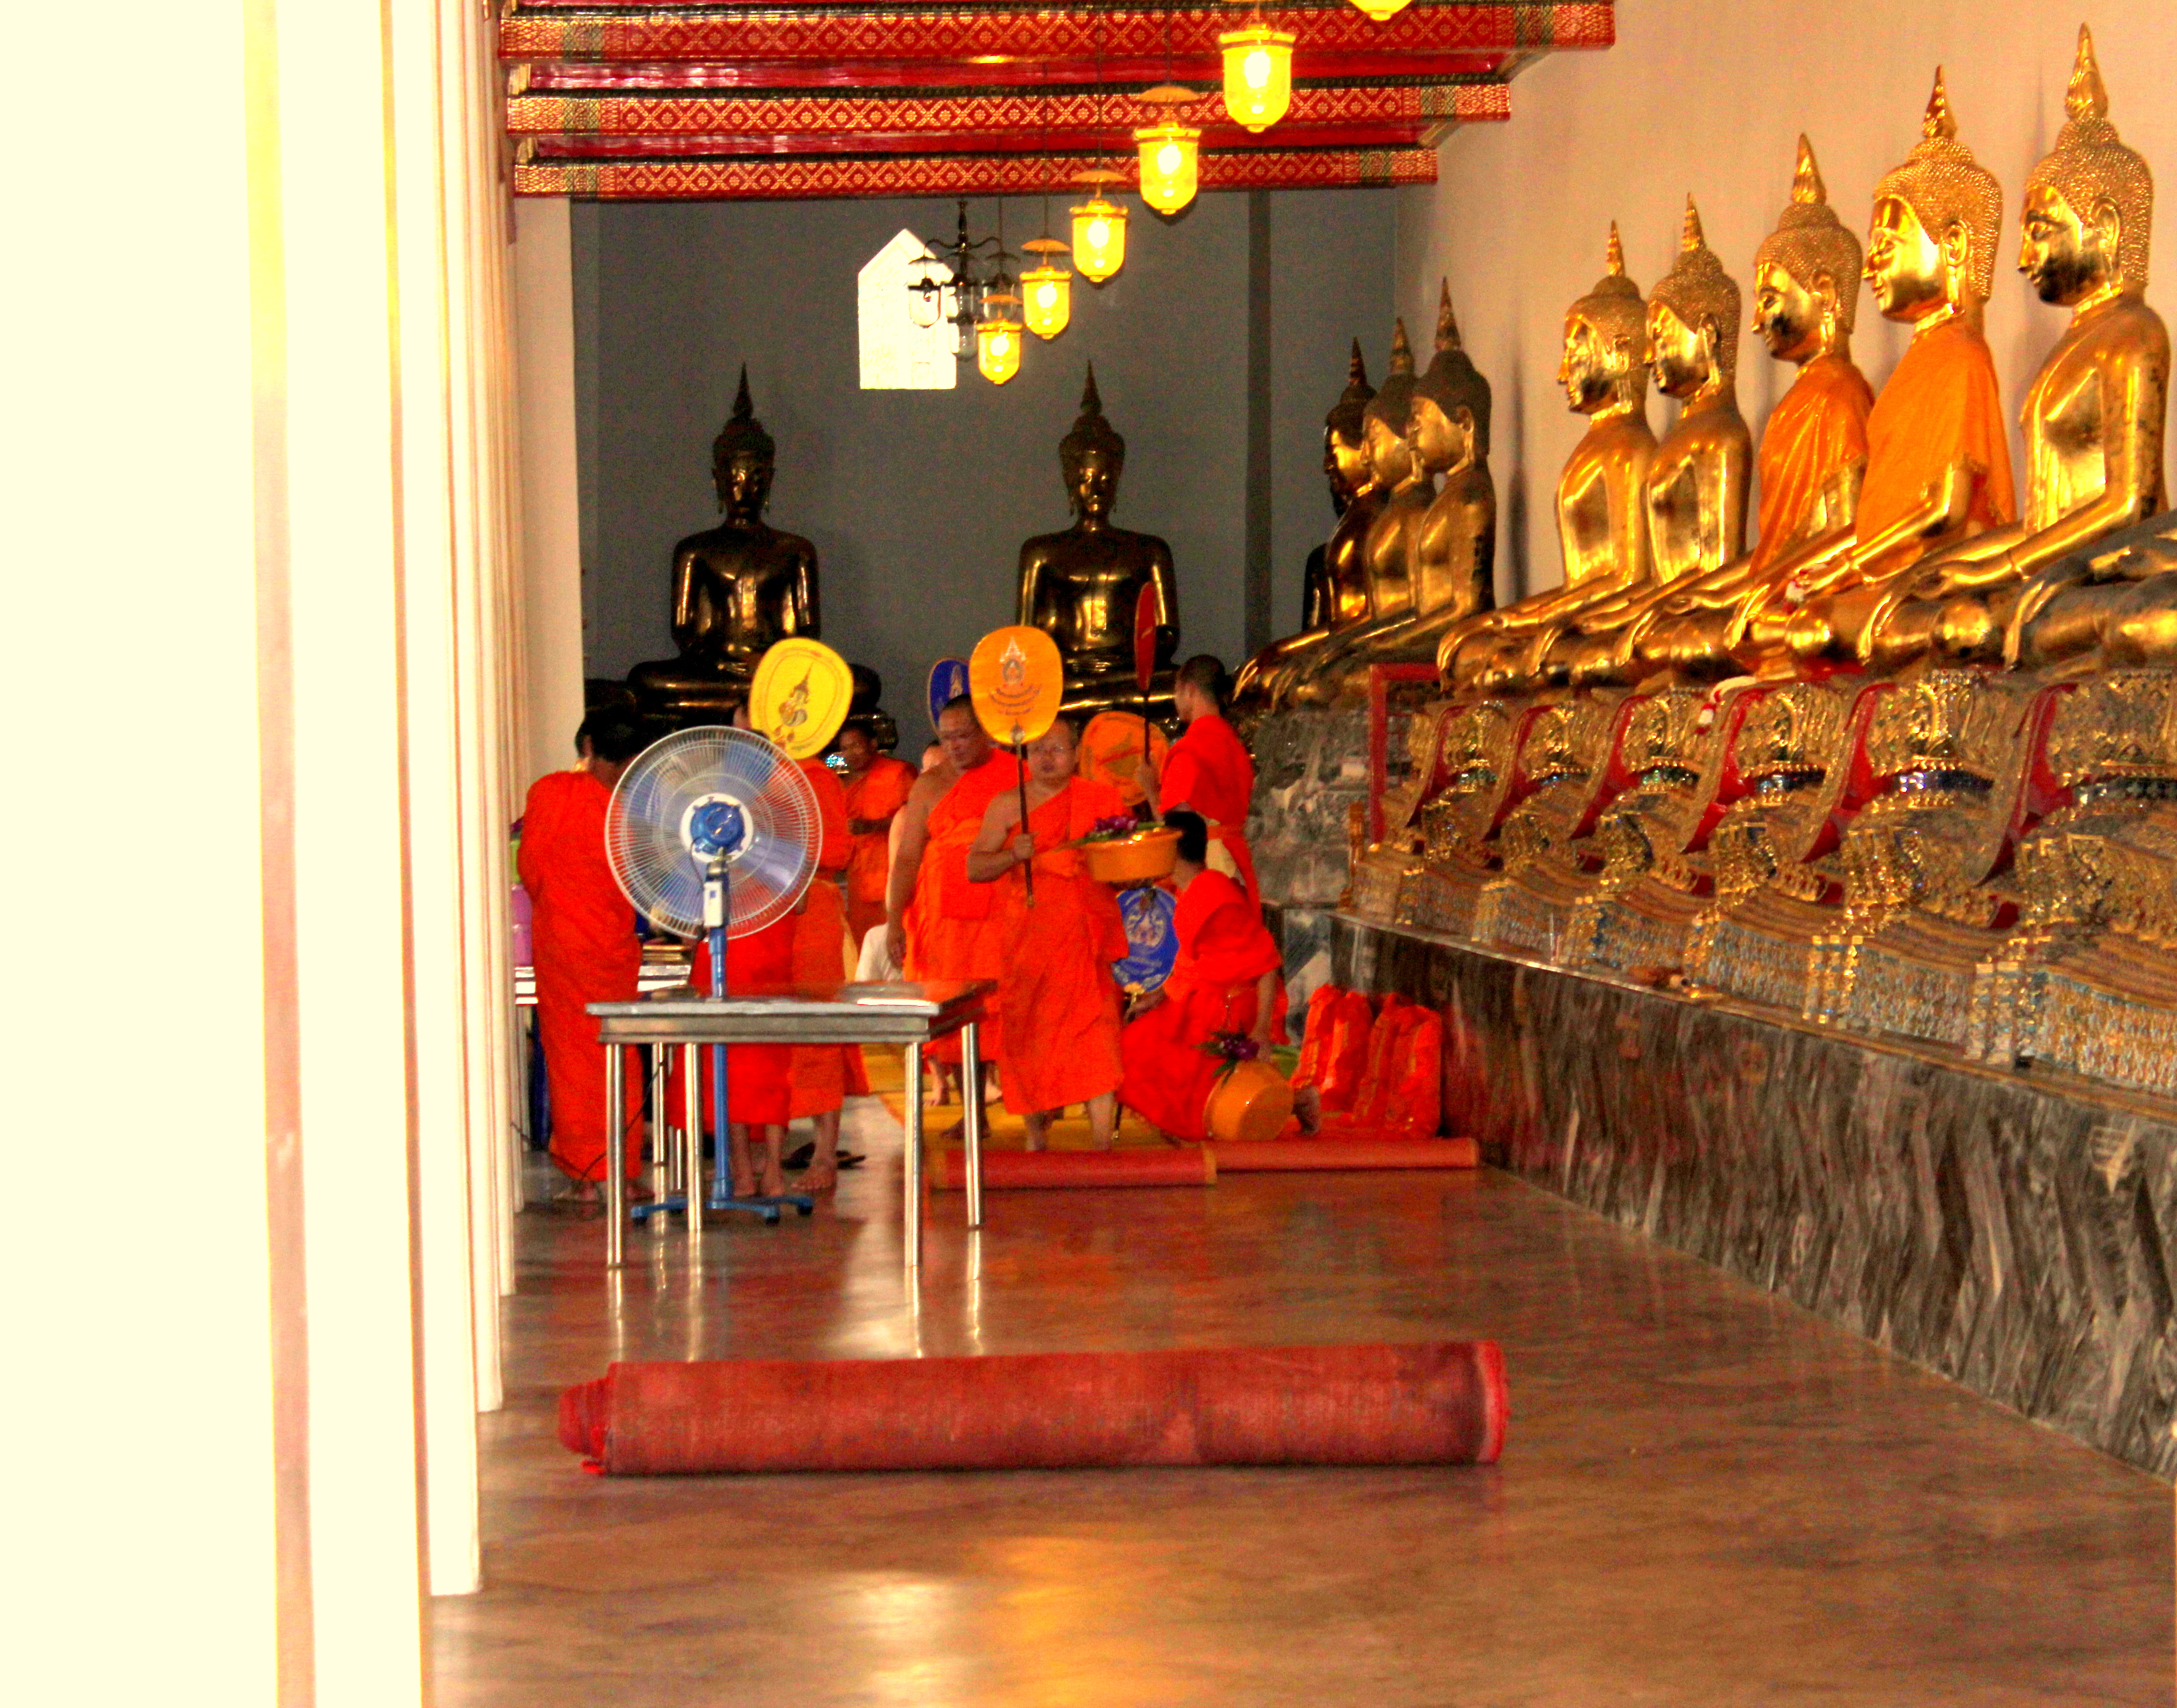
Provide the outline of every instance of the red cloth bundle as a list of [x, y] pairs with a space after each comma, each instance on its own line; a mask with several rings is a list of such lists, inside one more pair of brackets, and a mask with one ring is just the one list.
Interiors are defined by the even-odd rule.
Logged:
[[[985, 1151], [982, 1159], [983, 1185], [989, 1190], [1061, 1188], [1201, 1187], [1214, 1184], [1217, 1170], [1214, 1160], [1205, 1149], [1189, 1147], [1102, 1151]], [[938, 1154], [932, 1173], [936, 1187], [950, 1192], [964, 1189], [964, 1152], [949, 1149]]]
[[614, 1363], [603, 1378], [566, 1389], [560, 1400], [560, 1440], [610, 1474], [1005, 1469], [1155, 1465], [1492, 1464], [1502, 1453], [1509, 1410], [1502, 1352], [1495, 1342], [1187, 1350], [881, 1360]]
[[1381, 1170], [1474, 1169], [1479, 1165], [1478, 1143], [1470, 1137], [1443, 1139], [1355, 1136], [1327, 1141], [1320, 1138], [1281, 1138], [1261, 1143], [1214, 1146], [1220, 1174], [1274, 1171], [1361, 1171]]
[[1321, 1137], [1344, 1141], [1432, 1138], [1441, 1123], [1443, 1027], [1437, 1013], [1392, 996], [1375, 1023], [1367, 1079], [1350, 1115], [1326, 1114]]
[[[1321, 1014], [1324, 1023], [1319, 1078], [1309, 1082], [1318, 1085], [1325, 1110], [1344, 1113], [1351, 1111], [1364, 1084], [1374, 1022], [1372, 1007], [1365, 994], [1339, 990]], [[1312, 1030], [1318, 1017], [1312, 997], [1309, 1024]]]

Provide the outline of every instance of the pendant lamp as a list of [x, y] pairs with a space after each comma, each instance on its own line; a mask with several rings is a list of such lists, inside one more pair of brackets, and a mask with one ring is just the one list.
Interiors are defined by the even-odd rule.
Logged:
[[1199, 129], [1178, 123], [1178, 110], [1199, 98], [1192, 89], [1168, 83], [1142, 92], [1138, 100], [1164, 112], [1160, 123], [1135, 129], [1132, 134], [1138, 148], [1140, 191], [1144, 202], [1160, 214], [1175, 215], [1192, 201], [1198, 188]]
[[1353, 0], [1354, 5], [1373, 21], [1382, 23], [1406, 8], [1411, 0]]
[[1106, 199], [1101, 188], [1107, 183], [1124, 181], [1121, 173], [1099, 170], [1080, 174], [1081, 180], [1093, 186], [1089, 201], [1072, 209], [1073, 258], [1078, 271], [1094, 283], [1101, 284], [1121, 270], [1125, 257], [1127, 214], [1124, 207]]
[[1045, 236], [1023, 243], [1022, 248], [1038, 262], [1023, 270], [1019, 280], [1027, 329], [1042, 340], [1051, 340], [1065, 330], [1070, 321], [1071, 271], [1060, 263], [1069, 253], [1066, 244]]
[[1019, 314], [1020, 299], [1008, 293], [996, 293], [985, 297], [983, 315], [977, 324], [977, 368], [985, 379], [1001, 386], [1018, 372], [1024, 330]]
[[1231, 119], [1252, 132], [1259, 132], [1281, 119], [1290, 106], [1293, 33], [1274, 29], [1258, 21], [1242, 29], [1219, 34], [1218, 40], [1223, 55], [1225, 103]]

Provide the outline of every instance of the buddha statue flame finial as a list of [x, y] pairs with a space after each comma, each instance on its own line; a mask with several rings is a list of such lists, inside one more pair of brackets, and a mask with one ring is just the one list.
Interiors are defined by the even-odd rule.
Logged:
[[1906, 203], [1929, 237], [1940, 242], [1953, 226], [1962, 226], [1969, 238], [1970, 294], [1976, 303], [1984, 303], [1991, 292], [2002, 217], [2002, 193], [1996, 180], [1956, 139], [1957, 125], [1948, 101], [1941, 70], [1938, 68], [1923, 125], [1923, 138], [1903, 162], [1876, 184], [1874, 200], [1894, 198]]
[[1716, 328], [1717, 363], [1726, 379], [1734, 375], [1742, 311], [1742, 295], [1738, 285], [1727, 276], [1719, 258], [1707, 247], [1697, 207], [1689, 194], [1682, 229], [1681, 250], [1669, 271], [1657, 284], [1650, 301], [1667, 307], [1687, 328], [1697, 330], [1705, 320]]
[[1325, 426], [1350, 444], [1356, 445], [1361, 440], [1365, 408], [1376, 394], [1368, 380], [1363, 356], [1357, 337], [1352, 340], [1346, 387], [1325, 418]]
[[1818, 277], [1826, 275], [1835, 290], [1837, 325], [1847, 335], [1854, 329], [1863, 254], [1858, 239], [1839, 219], [1827, 200], [1825, 188], [1809, 138], [1799, 136], [1792, 196], [1775, 228], [1756, 252], [1755, 270], [1774, 264], [1792, 277], [1800, 286], [1811, 292]]
[[775, 443], [754, 415], [746, 366], [743, 363], [740, 369], [737, 391], [728, 420], [713, 443], [714, 466], [723, 467], [739, 452], [750, 451], [767, 466], [775, 461]]
[[1825, 186], [1820, 174], [1814, 154], [1808, 138], [1803, 132], [1798, 139], [1792, 199], [1798, 206], [1827, 205]]
[[1613, 220], [1611, 223], [1607, 249], [1606, 272], [1607, 276], [1621, 277], [1625, 276], [1626, 270], [1622, 240], [1617, 222]]
[[1083, 461], [1091, 449], [1104, 450], [1116, 475], [1123, 467], [1126, 443], [1104, 417], [1092, 363], [1088, 363], [1080, 411], [1072, 429], [1061, 440], [1060, 449], [1062, 471], [1069, 486], [1077, 482]]
[[2090, 219], [2097, 202], [2106, 199], [2116, 207], [2121, 223], [2115, 269], [2129, 288], [2142, 288], [2146, 283], [2149, 260], [2152, 205], [2152, 175], [2145, 160], [2122, 143], [2109, 116], [2109, 97], [2098, 64], [2089, 30], [2082, 24], [2065, 103], [2068, 117], [2048, 156], [2036, 166], [2028, 181], [2027, 194], [2043, 187], [2054, 190], [2082, 221]]
[[1463, 407], [1472, 417], [1475, 456], [1487, 459], [1492, 401], [1491, 388], [1465, 350], [1454, 314], [1447, 280], [1441, 281], [1435, 352], [1427, 370], [1415, 382], [1413, 395], [1434, 403], [1450, 419]]
[[1449, 292], [1448, 279], [1440, 280], [1440, 294], [1434, 344], [1435, 352], [1439, 353], [1461, 349], [1461, 339]]
[[1389, 372], [1384, 383], [1364, 409], [1364, 419], [1379, 420], [1400, 439], [1405, 438], [1415, 383], [1415, 366], [1411, 349], [1402, 317], [1394, 320]]

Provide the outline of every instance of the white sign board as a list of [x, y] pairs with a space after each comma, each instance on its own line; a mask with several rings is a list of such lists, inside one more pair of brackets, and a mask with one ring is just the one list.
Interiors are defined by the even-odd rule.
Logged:
[[953, 292], [946, 288], [934, 300], [934, 325], [918, 326], [916, 319], [932, 319], [933, 307], [908, 288], [926, 277], [949, 282], [950, 272], [930, 261], [923, 243], [903, 228], [860, 269], [858, 277], [858, 311], [860, 389], [867, 390], [908, 389], [952, 389], [957, 385], [956, 330], [947, 318], [957, 308]]

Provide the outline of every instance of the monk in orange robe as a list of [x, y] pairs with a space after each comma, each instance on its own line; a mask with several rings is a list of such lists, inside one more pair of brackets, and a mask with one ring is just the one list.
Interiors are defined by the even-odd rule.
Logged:
[[[1021, 773], [1017, 760], [997, 753], [979, 723], [968, 696], [960, 696], [941, 712], [939, 734], [946, 760], [919, 778], [895, 823], [899, 835], [886, 896], [887, 952], [909, 979], [921, 980], [998, 980], [1011, 955], [1001, 924], [993, 919], [993, 890], [968, 881], [967, 852], [979, 834], [990, 802], [1002, 791], [1017, 789]], [[979, 1035], [985, 1072], [1003, 1052], [1003, 1029], [994, 1006]], [[957, 1034], [930, 1045], [930, 1055], [938, 1063], [959, 1064], [963, 1042]]]
[[841, 731], [838, 747], [846, 762], [845, 807], [853, 849], [846, 870], [847, 923], [858, 951], [869, 930], [885, 922], [887, 884], [889, 867], [889, 832], [895, 816], [906, 802], [918, 775], [914, 768], [900, 760], [879, 753], [865, 726], [851, 722]]
[[1229, 684], [1220, 661], [1206, 653], [1190, 658], [1176, 672], [1173, 690], [1174, 708], [1186, 723], [1185, 732], [1171, 748], [1159, 777], [1145, 761], [1138, 773], [1153, 815], [1184, 808], [1200, 816], [1209, 827], [1211, 866], [1239, 881], [1251, 903], [1260, 903], [1259, 890], [1246, 832], [1256, 773], [1247, 750], [1222, 714]]
[[[629, 714], [608, 712], [584, 721], [576, 738], [581, 766], [537, 779], [528, 792], [521, 827], [517, 873], [532, 901], [538, 1030], [545, 1060], [552, 1112], [551, 1156], [557, 1167], [577, 1183], [575, 1198], [594, 1202], [606, 1164], [605, 1065], [596, 1020], [585, 1011], [588, 1002], [635, 999], [641, 958], [634, 909], [616, 885], [607, 859], [604, 829], [612, 788], [645, 743], [641, 728]], [[641, 1073], [633, 1069], [625, 1075], [627, 1131], [632, 1132], [639, 1116]], [[630, 1142], [625, 1154], [630, 1178], [640, 1166], [641, 1144]]]
[[[733, 1195], [745, 1198], [756, 1192], [774, 1196], [784, 1191], [781, 1148], [790, 1115], [794, 1046], [769, 1044], [728, 1045], [728, 1169]], [[797, 915], [788, 914], [757, 932], [728, 939], [726, 987], [728, 993], [783, 989], [795, 983], [794, 960]], [[707, 996], [712, 990], [710, 956], [707, 942], [698, 944], [692, 958], [689, 993]], [[706, 1132], [710, 1130], [712, 1092], [712, 1050], [699, 1049], [701, 1119]], [[683, 1107], [680, 1051], [675, 1050], [668, 1072], [667, 1107], [677, 1112]], [[761, 1165], [752, 1165], [751, 1139], [761, 1143]]]
[[[846, 975], [847, 910], [839, 881], [848, 871], [854, 850], [846, 791], [827, 764], [814, 759], [801, 762], [818, 799], [821, 838], [816, 872], [793, 920], [792, 982], [815, 988], [838, 985]], [[811, 1160], [802, 1184], [809, 1191], [824, 1190], [836, 1184], [841, 1112], [846, 1096], [867, 1094], [868, 1083], [859, 1045], [792, 1045], [789, 1119], [812, 1117], [816, 1134]]]
[[1203, 1112], [1222, 1063], [1201, 1048], [1219, 1033], [1243, 1033], [1266, 1050], [1282, 1036], [1286, 1010], [1280, 952], [1240, 885], [1206, 865], [1209, 841], [1205, 823], [1196, 813], [1175, 811], [1165, 821], [1181, 832], [1173, 881], [1181, 892], [1173, 921], [1178, 952], [1171, 972], [1159, 989], [1138, 1002], [1121, 1035], [1123, 1077], [1119, 1100], [1156, 1126], [1169, 1139], [1199, 1142], [1206, 1138]]
[[1116, 788], [1076, 776], [1079, 734], [1071, 718], [1061, 718], [1028, 748], [1027, 824], [1018, 791], [1002, 792], [990, 801], [966, 862], [969, 880], [997, 891], [993, 914], [1008, 947], [997, 1001], [1007, 1049], [999, 1072], [1005, 1105], [1025, 1121], [1028, 1149], [1043, 1149], [1051, 1116], [1072, 1104], [1086, 1104], [1095, 1148], [1108, 1150], [1116, 1137], [1116, 1094], [1121, 1081], [1119, 991], [1110, 966], [1128, 952], [1123, 922], [1111, 888], [1088, 875], [1080, 852], [1063, 845], [1083, 838], [1103, 820], [1132, 817]]

